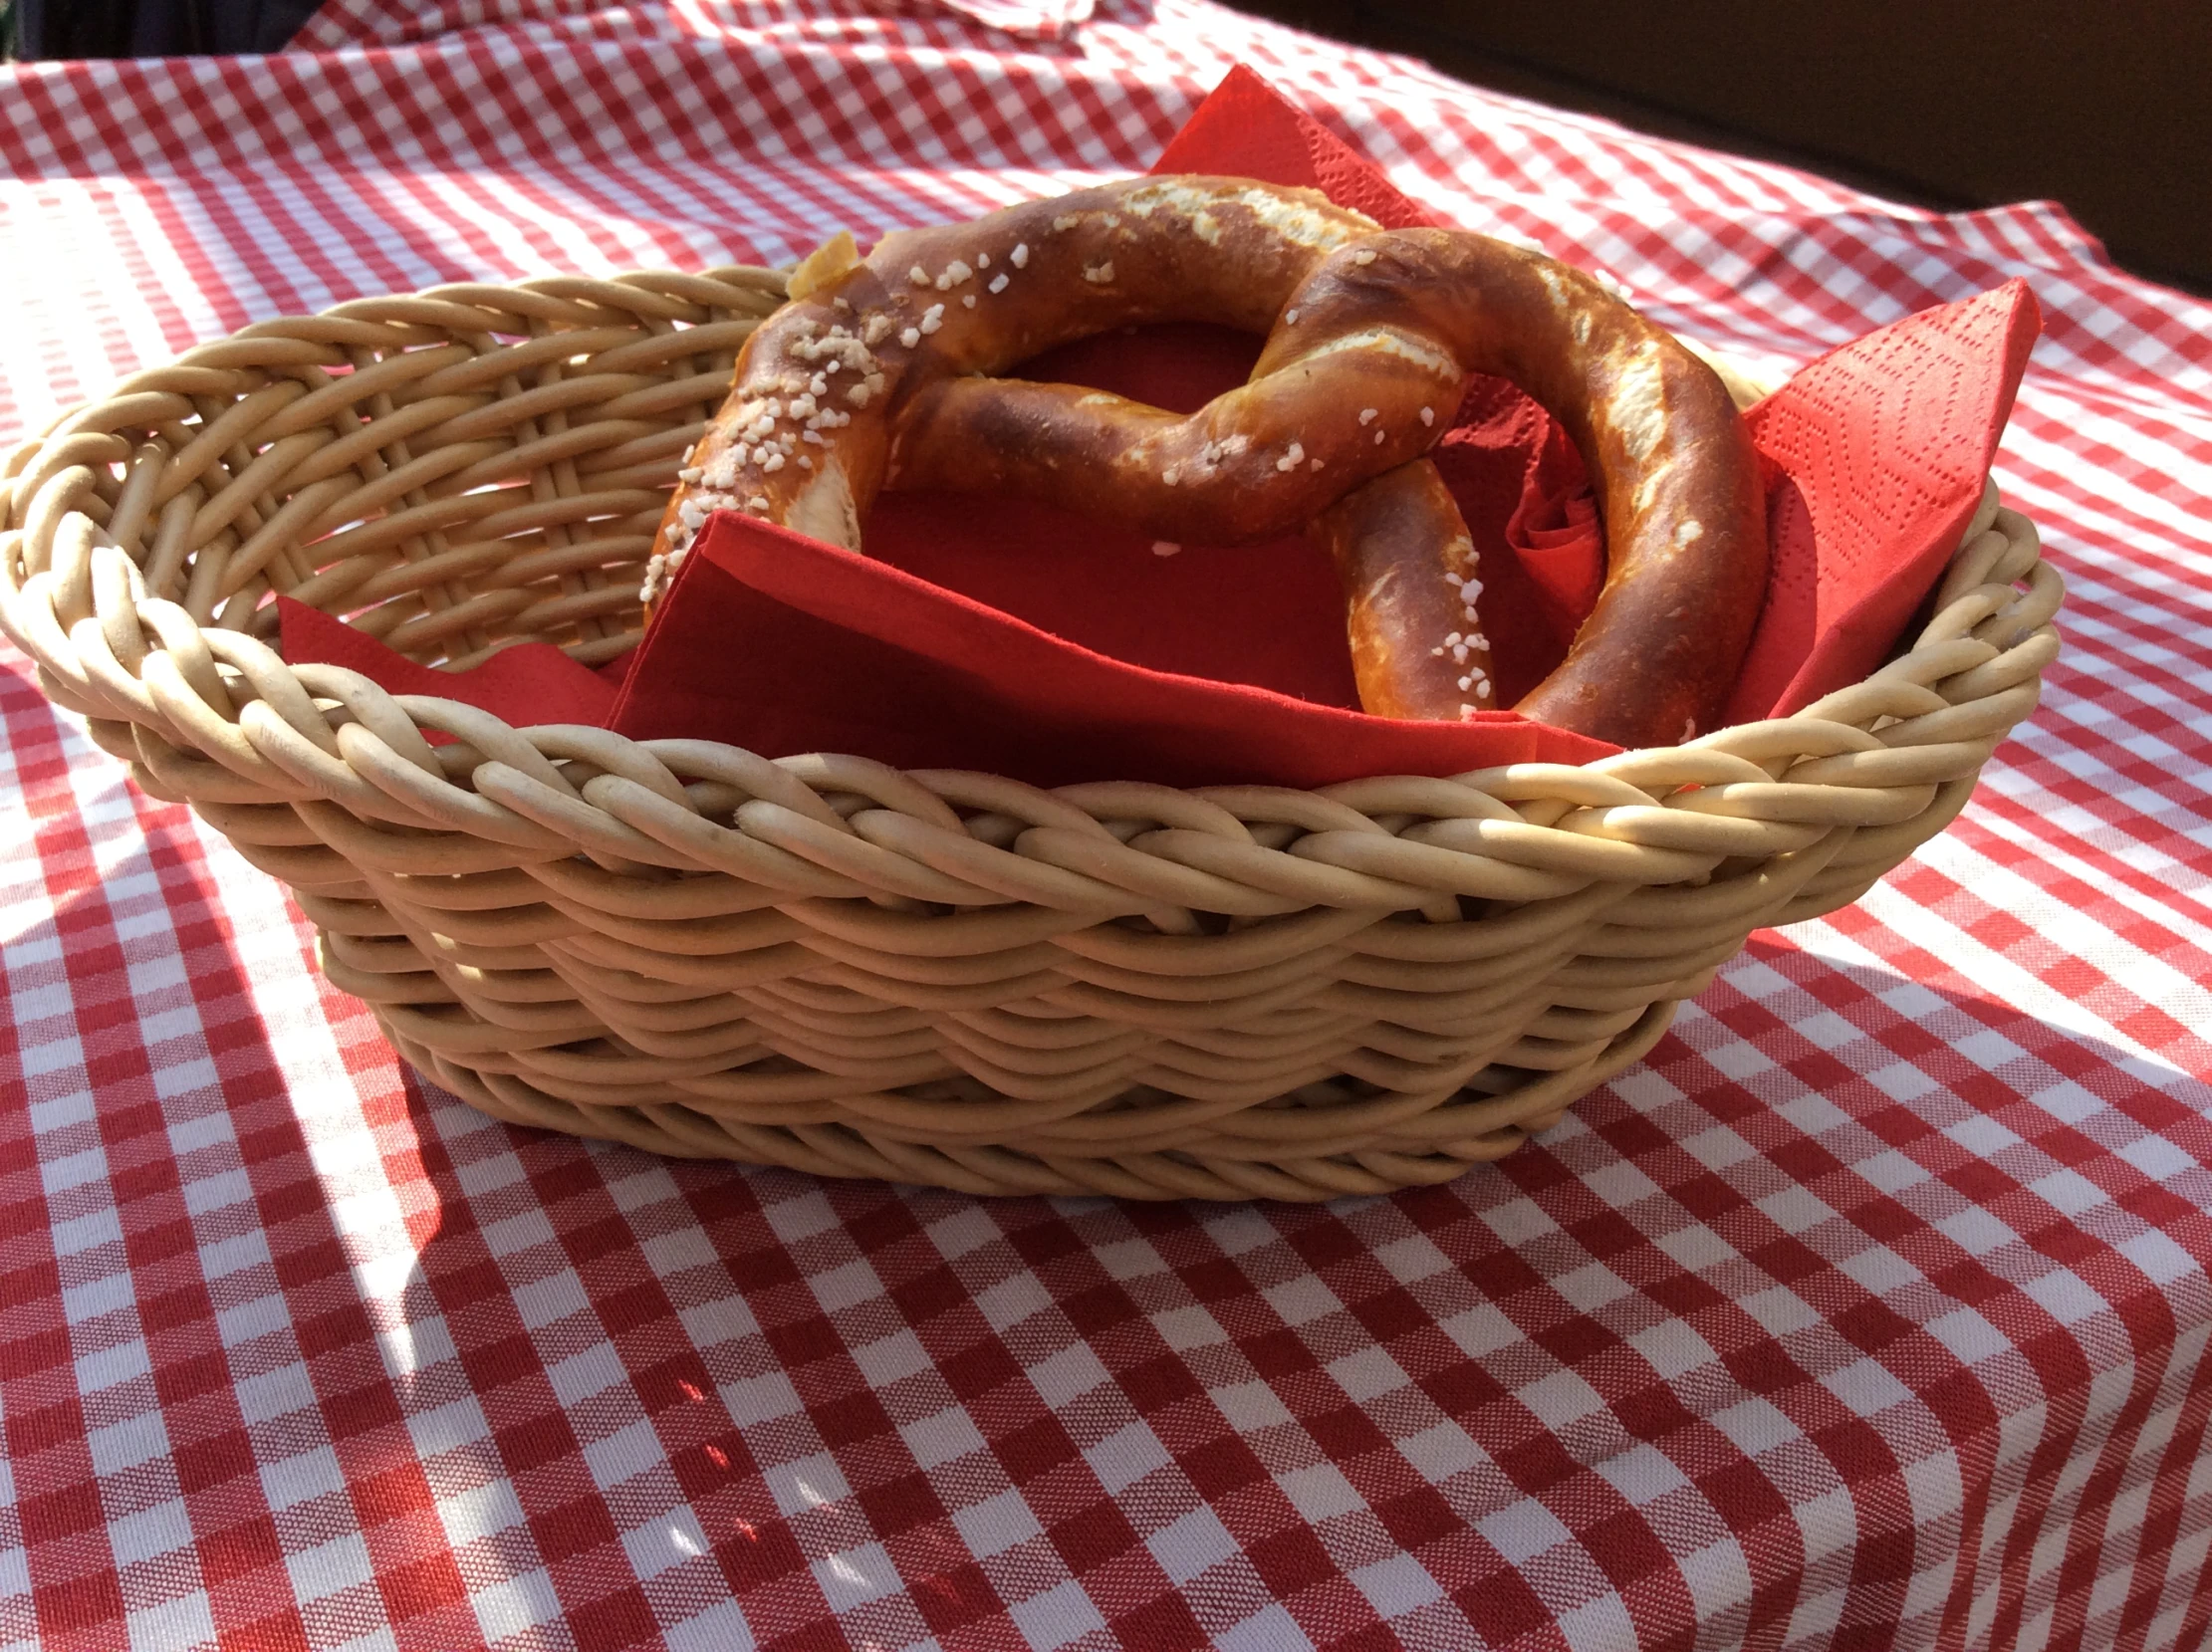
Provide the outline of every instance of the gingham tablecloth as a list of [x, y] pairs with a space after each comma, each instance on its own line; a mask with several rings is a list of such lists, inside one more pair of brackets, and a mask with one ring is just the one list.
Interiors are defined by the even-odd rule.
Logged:
[[319, 982], [299, 915], [185, 811], [149, 801], [0, 657], [0, 1644], [78, 1649], [869, 1648], [2176, 1648], [2208, 1635], [2212, 939], [2212, 307], [2122, 276], [2055, 205], [1942, 217], [1497, 97], [1188, 0], [664, 0], [619, 10], [559, 0], [339, 0], [280, 58], [0, 70], [0, 431], [18, 435], [121, 374], [259, 318], [451, 279], [795, 257], [841, 223], [865, 236], [1142, 167], [1232, 62], [1250, 62], [1442, 211], [1607, 271], [1662, 323], [1770, 365], [1799, 360], [1906, 312], [2025, 275], [2050, 317], [1998, 469], [2070, 581], [2069, 651], [1960, 823], [1849, 911], [1755, 939], [1652, 1056], [1532, 1147], [1439, 1189], [1313, 1209], [997, 1201], [671, 1162], [495, 1125], [399, 1068], [361, 1006]]

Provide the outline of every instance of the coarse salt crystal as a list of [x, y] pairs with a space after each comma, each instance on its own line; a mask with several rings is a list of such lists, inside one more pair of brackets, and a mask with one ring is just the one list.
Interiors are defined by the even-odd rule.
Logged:
[[994, 294], [1001, 293], [1008, 287], [1010, 278], [1006, 273], [1002, 272], [991, 281], [988, 290]]
[[913, 285], [926, 287], [930, 284], [931, 278], [920, 264], [911, 265], [908, 275], [909, 280]]
[[1277, 461], [1277, 471], [1287, 472], [1296, 468], [1304, 459], [1304, 451], [1300, 443], [1293, 441], [1282, 458]]
[[1366, 407], [1361, 410], [1358, 416], [1358, 422], [1362, 427], [1370, 423], [1379, 415], [1379, 409], [1372, 407]]
[[1026, 243], [1018, 243], [1009, 256], [1009, 261], [1017, 271], [1026, 267], [1029, 259], [1029, 249]]
[[1435, 415], [1432, 408], [1424, 405], [1419, 411], [1419, 416], [1424, 427], [1433, 427]]
[[899, 341], [902, 346], [908, 349], [917, 348], [922, 334], [915, 328], [910, 327], [903, 330], [899, 336]]
[[944, 307], [941, 303], [932, 305], [925, 311], [919, 325], [919, 332], [923, 335], [932, 335], [941, 328]]
[[1371, 264], [1375, 261], [1376, 255], [1372, 250], [1362, 249], [1353, 252], [1353, 261], [1356, 265], [1363, 266]]
[[1151, 548], [1154, 555], [1162, 558], [1174, 556], [1182, 549], [1178, 543], [1163, 541], [1155, 541]]
[[1112, 282], [1115, 276], [1112, 262], [1108, 260], [1085, 269], [1084, 278], [1088, 284], [1105, 284]]

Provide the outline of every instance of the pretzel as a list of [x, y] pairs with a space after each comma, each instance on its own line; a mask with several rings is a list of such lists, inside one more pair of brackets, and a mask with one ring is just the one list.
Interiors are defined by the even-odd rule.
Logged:
[[[1455, 719], [1495, 705], [1474, 547], [1426, 452], [1451, 422], [1470, 372], [1510, 377], [1563, 423], [1596, 483], [1609, 553], [1604, 590], [1562, 664], [1515, 708], [1541, 720], [1626, 745], [1672, 743], [1712, 724], [1726, 701], [1764, 594], [1767, 566], [1763, 497], [1750, 436], [1714, 370], [1588, 277], [1542, 256], [1463, 231], [1383, 229], [1315, 193], [1223, 178], [1163, 175], [1019, 205], [965, 224], [888, 235], [864, 260], [843, 236], [794, 271], [791, 301], [747, 341], [732, 393], [682, 472], [647, 571], [649, 605], [711, 511], [734, 508], [857, 551], [869, 505], [885, 487], [1001, 489], [1135, 526], [1174, 542], [1245, 544], [1306, 527], [1339, 568], [1361, 705], [1378, 715]], [[1250, 380], [1185, 416], [1097, 390], [990, 377], [1050, 348], [1121, 325], [1204, 321], [1266, 336]]]

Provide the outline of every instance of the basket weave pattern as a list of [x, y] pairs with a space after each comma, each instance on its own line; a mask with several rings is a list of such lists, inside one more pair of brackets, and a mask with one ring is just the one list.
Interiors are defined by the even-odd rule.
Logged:
[[1312, 792], [1104, 783], [1046, 791], [987, 774], [899, 771], [851, 755], [769, 759], [709, 741], [633, 742], [595, 727], [514, 727], [455, 700], [390, 694], [350, 670], [284, 661], [270, 644], [275, 591], [324, 607], [424, 663], [468, 666], [516, 638], [549, 640], [596, 664], [636, 641], [640, 571], [675, 469], [722, 397], [741, 341], [782, 297], [773, 271], [728, 270], [446, 288], [258, 325], [132, 379], [15, 451], [1, 480], [0, 624], [38, 663], [42, 685], [157, 798], [185, 802], [298, 897], [334, 983], [369, 1002], [399, 1052], [433, 1079], [495, 1116], [654, 1149], [996, 1192], [1314, 1199], [1440, 1181], [1506, 1152], [1646, 1050], [1753, 930], [1843, 906], [1954, 818], [1990, 752], [2035, 705], [2062, 592], [2027, 520], [1985, 498], [1914, 647], [1868, 679], [1794, 715], [1578, 768], [1528, 764], [1445, 779], [1381, 777]]

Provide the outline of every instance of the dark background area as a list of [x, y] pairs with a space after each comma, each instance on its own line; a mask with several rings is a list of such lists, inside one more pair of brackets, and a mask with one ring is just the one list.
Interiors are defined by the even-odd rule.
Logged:
[[7, 0], [0, 8], [0, 45], [8, 58], [25, 60], [267, 53], [282, 49], [316, 8], [318, 0]]
[[2212, 292], [2212, 0], [1230, 0], [1240, 8], [1344, 40], [1423, 58], [1454, 78], [1664, 135], [1810, 168], [1897, 199], [1948, 209], [2057, 198], [2130, 271], [2202, 293]]
[[[1449, 75], [1477, 85], [1617, 120], [1636, 129], [1808, 167], [1898, 199], [1951, 210], [2037, 197], [2059, 199], [2129, 270], [2201, 293], [2212, 293], [2212, 0], [1234, 0], [1245, 9], [1343, 40], [1421, 57]], [[0, 46], [26, 59], [277, 51], [313, 11], [317, 0], [0, 0]]]

